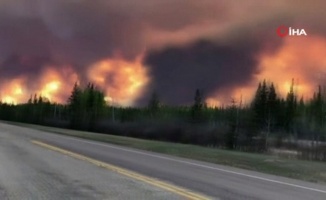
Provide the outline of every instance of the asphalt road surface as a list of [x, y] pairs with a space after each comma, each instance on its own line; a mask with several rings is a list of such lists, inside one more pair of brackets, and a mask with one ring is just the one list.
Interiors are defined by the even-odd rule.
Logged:
[[[175, 189], [180, 187], [199, 195], [199, 197], [207, 197], [213, 199], [229, 199], [304, 200], [326, 200], [326, 186], [255, 172], [219, 165], [175, 157], [108, 144], [49, 133], [37, 130], [9, 125], [0, 123], [0, 199], [103, 199], [188, 199]], [[150, 181], [143, 181], [144, 178], [134, 177], [114, 169], [114, 166], [152, 178]], [[38, 145], [37, 142], [49, 145], [49, 146], [74, 153], [80, 157], [74, 156], [42, 146]], [[81, 156], [110, 164], [107, 168], [97, 166]], [[168, 187], [155, 183], [155, 179], [167, 183]]]

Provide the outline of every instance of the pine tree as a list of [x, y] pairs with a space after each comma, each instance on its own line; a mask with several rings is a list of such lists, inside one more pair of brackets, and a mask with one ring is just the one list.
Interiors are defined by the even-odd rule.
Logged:
[[156, 92], [153, 92], [153, 93], [150, 99], [148, 104], [148, 108], [152, 116], [155, 116], [159, 110], [160, 104], [159, 98]]
[[324, 104], [322, 95], [321, 86], [320, 87], [319, 85], [317, 94], [315, 94], [313, 100], [312, 99], [313, 112], [314, 120], [318, 128], [319, 126], [319, 128], [323, 127], [324, 121], [324, 111], [323, 104]]
[[301, 97], [298, 104], [298, 114], [301, 118], [305, 117], [306, 113], [305, 112], [306, 108], [305, 110], [306, 106], [304, 101], [304, 97], [302, 95]]
[[98, 89], [92, 84], [89, 84], [91, 85], [87, 88], [88, 92], [88, 109], [89, 107], [88, 113], [90, 113], [89, 125], [88, 129], [91, 130], [92, 130], [95, 128], [95, 124], [100, 118], [103, 112], [105, 106], [104, 93]]
[[267, 85], [265, 80], [264, 79], [263, 83], [259, 83], [252, 105], [252, 109], [254, 114], [254, 120], [256, 125], [258, 129], [261, 129], [265, 127], [266, 119], [267, 121], [268, 111], [268, 101], [267, 103], [268, 97], [268, 90]]
[[294, 92], [294, 80], [292, 80], [292, 84], [291, 85], [290, 90], [287, 95], [286, 102], [286, 110], [285, 127], [288, 132], [293, 132], [294, 130], [293, 131], [294, 120], [296, 116], [297, 110], [297, 98], [295, 93]]
[[83, 116], [82, 115], [82, 92], [78, 84], [76, 83], [75, 83], [71, 94], [68, 100], [68, 103], [70, 115], [70, 124], [72, 128], [77, 128], [77, 129], [81, 128], [82, 120]]
[[192, 107], [192, 117], [195, 122], [197, 122], [201, 121], [203, 116], [202, 115], [204, 104], [203, 99], [203, 95], [202, 91], [201, 91], [198, 89], [196, 89], [194, 100], [194, 103]]
[[37, 94], [34, 94], [33, 103], [33, 104], [37, 104], [38, 98], [37, 99]]
[[232, 99], [231, 102], [231, 106], [229, 109], [229, 116], [226, 117], [228, 117], [229, 129], [227, 133], [225, 134], [225, 138], [226, 148], [231, 150], [235, 148], [236, 148], [237, 132], [237, 112], [237, 108], [235, 99]]
[[266, 137], [266, 148], [268, 148], [268, 138], [271, 131], [274, 127], [274, 126], [276, 119], [277, 111], [278, 113], [277, 106], [277, 100], [278, 102], [276, 91], [273, 83], [272, 82], [268, 89], [267, 106], [267, 111], [266, 122], [267, 126]]
[[28, 104], [32, 104], [33, 102], [32, 98], [33, 100], [33, 98], [32, 94], [28, 100]]
[[277, 100], [278, 100], [276, 91], [273, 83], [271, 83], [271, 84], [268, 91], [268, 95], [267, 102], [269, 110], [273, 111], [274, 110], [276, 109]]

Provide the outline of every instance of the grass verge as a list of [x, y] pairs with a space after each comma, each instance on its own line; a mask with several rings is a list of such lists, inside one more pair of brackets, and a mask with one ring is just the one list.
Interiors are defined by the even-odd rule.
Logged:
[[197, 160], [236, 167], [275, 175], [298, 179], [311, 182], [326, 184], [326, 163], [324, 162], [309, 161], [281, 158], [276, 156], [261, 154], [232, 151], [204, 147], [192, 145], [179, 144], [141, 139], [103, 134], [80, 131], [43, 126], [12, 122], [5, 122], [12, 124], [48, 132], [76, 137], [103, 142], [144, 150], [182, 157]]

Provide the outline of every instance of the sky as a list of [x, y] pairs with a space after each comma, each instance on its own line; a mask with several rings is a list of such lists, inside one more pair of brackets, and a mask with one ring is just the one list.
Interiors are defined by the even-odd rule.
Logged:
[[[275, 83], [280, 96], [285, 96], [293, 78], [297, 93], [307, 99], [311, 97], [318, 86], [326, 84], [326, 26], [325, 1], [321, 0], [304, 1], [290, 0], [286, 1], [280, 0], [269, 1], [251, 0], [236, 1], [228, 0], [83, 0], [0, 0], [0, 100], [9, 103], [25, 103], [31, 95], [37, 94], [48, 98], [51, 102], [66, 103], [75, 82], [85, 84], [92, 82], [105, 92], [108, 102], [123, 106], [146, 105], [150, 96], [154, 91], [158, 94], [162, 102], [171, 105], [189, 104], [193, 101], [195, 90], [199, 89], [204, 92], [206, 101], [209, 105], [214, 106], [229, 104], [233, 98], [249, 103], [259, 82], [264, 80]], [[279, 37], [275, 31], [281, 25], [295, 29], [304, 29], [308, 36], [293, 36]]]

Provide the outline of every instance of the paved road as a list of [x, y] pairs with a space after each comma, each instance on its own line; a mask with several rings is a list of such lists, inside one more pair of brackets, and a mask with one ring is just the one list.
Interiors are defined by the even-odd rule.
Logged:
[[[149, 184], [141, 183], [106, 170], [97, 168], [83, 161], [79, 161], [37, 146], [30, 143], [31, 140], [36, 140], [105, 162], [174, 184], [217, 199], [260, 199], [273, 200], [277, 199], [296, 200], [313, 200], [326, 200], [326, 186], [275, 176], [234, 168], [154, 153], [70, 137], [4, 124], [0, 124], [0, 196], [15, 193], [17, 189], [20, 193], [34, 194], [41, 193], [45, 189], [47, 197], [55, 195], [62, 195], [67, 198], [71, 195], [77, 195], [75, 199], [81, 199], [78, 195], [86, 199], [102, 199], [110, 194], [117, 199], [128, 199], [128, 194], [136, 199], [171, 199], [180, 197], [164, 191]], [[20, 191], [17, 180], [21, 180], [22, 185], [27, 185]], [[15, 166], [18, 159], [20, 164], [24, 163], [23, 167]], [[13, 184], [8, 184], [5, 180], [13, 180]], [[104, 193], [108, 187], [110, 192]], [[126, 197], [114, 195], [127, 195]], [[3, 160], [8, 162], [3, 165]], [[146, 195], [141, 191], [147, 191]], [[142, 194], [146, 196], [136, 196]], [[96, 194], [100, 196], [91, 196]], [[71, 180], [79, 180], [75, 182]]]
[[146, 199], [180, 199], [180, 197], [164, 190], [135, 180], [105, 169], [99, 167], [90, 163], [76, 159], [41, 147], [31, 143], [28, 137], [22, 136], [26, 132], [31, 136], [39, 134], [31, 131], [0, 124], [0, 200], [53, 200], [59, 200], [74, 199], [78, 200], [115, 199], [137, 199], [141, 200]]

